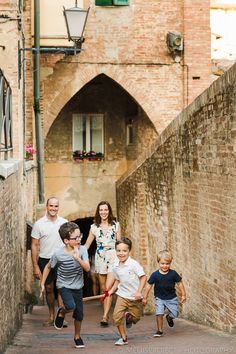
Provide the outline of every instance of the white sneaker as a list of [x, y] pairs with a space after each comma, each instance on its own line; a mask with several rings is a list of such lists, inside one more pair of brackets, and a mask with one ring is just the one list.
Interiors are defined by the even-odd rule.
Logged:
[[123, 338], [119, 338], [115, 343], [115, 345], [119, 345], [120, 346], [129, 344], [128, 343], [128, 341], [127, 336], [125, 340]]

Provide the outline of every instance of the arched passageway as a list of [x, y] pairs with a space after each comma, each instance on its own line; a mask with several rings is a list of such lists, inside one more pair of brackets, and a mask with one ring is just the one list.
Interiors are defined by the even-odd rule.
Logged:
[[[97, 203], [102, 200], [108, 200], [116, 213], [115, 183], [128, 168], [157, 137], [157, 132], [146, 114], [134, 99], [118, 84], [107, 76], [102, 74], [90, 81], [70, 99], [53, 122], [45, 140], [45, 187], [47, 195], [57, 195], [61, 202], [62, 213], [71, 220], [75, 220], [79, 218], [90, 217], [94, 214]], [[100, 156], [87, 155], [93, 150]], [[75, 160], [75, 150], [77, 154]]]

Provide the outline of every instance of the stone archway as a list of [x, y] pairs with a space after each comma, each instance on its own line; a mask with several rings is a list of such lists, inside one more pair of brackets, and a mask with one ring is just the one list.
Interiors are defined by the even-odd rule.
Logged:
[[[174, 110], [179, 111], [177, 106], [173, 109], [173, 103], [171, 107], [167, 98], [162, 96], [163, 88], [163, 83], [157, 78], [166, 74], [166, 70], [165, 66], [161, 67], [154, 66], [150, 68], [148, 72], [146, 67], [140, 67], [129, 65], [119, 65], [91, 63], [73, 63], [73, 65], [68, 62], [61, 62], [56, 64], [53, 74], [44, 81], [43, 86], [43, 101], [44, 123], [44, 136], [46, 136], [53, 122], [67, 102], [82, 88], [95, 77], [101, 74], [104, 74], [113, 80], [123, 88], [134, 99], [147, 115], [159, 134], [164, 129], [173, 118]], [[167, 93], [169, 84], [167, 79], [166, 87]], [[158, 92], [160, 92], [160, 96], [158, 98]]]
[[[75, 93], [63, 107], [53, 122], [46, 122], [49, 130], [45, 139], [45, 190], [47, 195], [57, 195], [62, 203], [62, 213], [70, 219], [92, 216], [96, 205], [100, 200], [109, 200], [115, 210], [116, 203], [115, 196], [115, 183], [126, 170], [157, 137], [157, 133], [148, 116], [132, 97], [118, 84], [106, 75], [100, 74], [91, 80]], [[101, 114], [103, 119], [102, 138], [102, 144], [104, 148], [104, 158], [100, 161], [78, 161], [73, 159], [74, 143], [73, 117], [78, 114], [85, 115]], [[135, 137], [131, 143], [127, 143], [127, 132], [130, 125]], [[64, 90], [64, 100], [68, 95], [68, 90]], [[49, 118], [47, 113], [44, 118]]]

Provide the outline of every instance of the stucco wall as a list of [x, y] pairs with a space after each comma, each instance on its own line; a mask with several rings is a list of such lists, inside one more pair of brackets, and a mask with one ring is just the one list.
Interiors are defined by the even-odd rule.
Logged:
[[222, 77], [215, 82], [171, 123], [158, 139], [156, 144], [149, 149], [117, 183], [117, 192], [119, 217], [125, 234], [133, 239], [134, 245], [134, 254], [145, 267], [148, 275], [157, 268], [156, 257], [158, 251], [167, 248], [171, 250], [174, 258], [173, 267], [182, 274], [186, 286], [188, 300], [182, 311], [183, 317], [234, 333], [236, 328], [235, 317], [236, 304], [235, 299], [236, 252], [235, 233], [236, 221], [235, 140], [236, 114], [235, 110], [236, 98], [236, 65]]

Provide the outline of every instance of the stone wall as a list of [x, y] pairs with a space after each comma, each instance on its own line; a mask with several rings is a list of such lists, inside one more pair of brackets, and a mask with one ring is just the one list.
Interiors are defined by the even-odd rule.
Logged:
[[[31, 45], [31, 36], [26, 34], [23, 30], [29, 31], [29, 9], [26, 18], [23, 13], [19, 13], [19, 0], [9, 1], [2, 0], [0, 5], [2, 13], [6, 18], [1, 20], [0, 33], [0, 67], [11, 88], [12, 96], [12, 130], [13, 150], [6, 153], [0, 152], [0, 250], [1, 254], [0, 271], [1, 276], [0, 291], [0, 352], [2, 353], [21, 325], [24, 301], [24, 293], [25, 287], [30, 293], [32, 282], [32, 272], [28, 264], [28, 255], [26, 243], [26, 220], [34, 221], [35, 207], [37, 195], [35, 173], [32, 160], [25, 163], [24, 155], [26, 142], [33, 144], [32, 117], [32, 76], [31, 65], [32, 53], [22, 55], [20, 63], [18, 59], [18, 43], [21, 49], [25, 43], [26, 48]], [[18, 14], [22, 21], [16, 21]], [[29, 96], [29, 101], [25, 99], [25, 94]], [[25, 140], [25, 130], [29, 132]], [[26, 86], [25, 80], [26, 76], [28, 81]], [[21, 62], [21, 71], [18, 66]], [[26, 71], [24, 77], [23, 67]]]
[[24, 247], [23, 243], [24, 239], [24, 234], [22, 234], [22, 224], [20, 221], [19, 217], [21, 201], [20, 191], [14, 187], [18, 184], [19, 173], [11, 176], [7, 179], [7, 182], [0, 180], [0, 194], [1, 202], [0, 207], [1, 211], [0, 234], [1, 240], [0, 244], [1, 260], [0, 266], [1, 278], [0, 305], [1, 303], [0, 324], [0, 351], [3, 349], [7, 341], [14, 335], [17, 328], [19, 328], [22, 318], [23, 286], [23, 271], [24, 269], [22, 260]]
[[[33, 170], [27, 172], [23, 178], [22, 173], [22, 167], [19, 170], [4, 180], [0, 177], [0, 216], [0, 250], [1, 254], [0, 271], [1, 276], [0, 297], [0, 305], [1, 309], [0, 316], [0, 353], [4, 349], [21, 325], [24, 301], [24, 290], [26, 279], [28, 283], [31, 275], [27, 270], [26, 263], [26, 220], [32, 220], [34, 198], [32, 198], [34, 185], [35, 187]], [[29, 207], [29, 213], [25, 212]], [[27, 288], [30, 292], [30, 287]]]
[[236, 289], [235, 277], [236, 273], [236, 245], [235, 240], [236, 218], [236, 167], [235, 163], [236, 141], [236, 66], [233, 66], [227, 73], [216, 81], [176, 118], [159, 137], [157, 141], [133, 166], [117, 183], [117, 193], [119, 216], [124, 234], [132, 238], [134, 245], [133, 255], [145, 266], [148, 275], [157, 268], [156, 255], [159, 250], [167, 248], [171, 250], [174, 258], [173, 267], [182, 274], [186, 287], [188, 299], [182, 310], [182, 317], [234, 333], [236, 329], [235, 317], [236, 309], [235, 297]]

